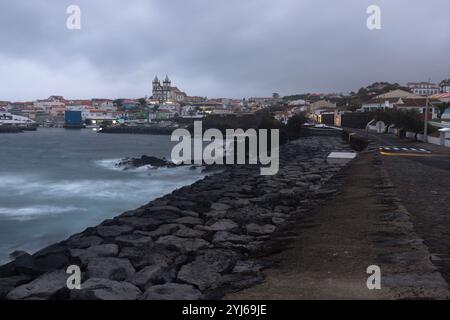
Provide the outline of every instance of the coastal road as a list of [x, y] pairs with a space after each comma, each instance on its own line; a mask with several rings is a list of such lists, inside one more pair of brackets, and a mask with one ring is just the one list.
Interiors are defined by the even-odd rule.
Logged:
[[398, 193], [404, 205], [412, 215], [414, 226], [419, 235], [423, 238], [431, 253], [433, 262], [439, 269], [446, 281], [450, 284], [450, 149], [420, 142], [399, 138], [393, 135], [382, 135], [370, 134], [370, 138], [380, 143], [380, 152], [385, 166], [392, 181], [397, 188]]

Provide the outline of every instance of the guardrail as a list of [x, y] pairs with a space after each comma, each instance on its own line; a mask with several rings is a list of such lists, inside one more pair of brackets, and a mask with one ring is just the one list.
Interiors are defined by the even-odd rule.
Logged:
[[[427, 143], [446, 147], [450, 147], [450, 140], [446, 136], [446, 132], [442, 132], [440, 137], [438, 137], [428, 136], [427, 141]], [[422, 134], [417, 134], [413, 132], [406, 132], [406, 137], [410, 139], [416, 139], [419, 141], [425, 142], [424, 135]]]

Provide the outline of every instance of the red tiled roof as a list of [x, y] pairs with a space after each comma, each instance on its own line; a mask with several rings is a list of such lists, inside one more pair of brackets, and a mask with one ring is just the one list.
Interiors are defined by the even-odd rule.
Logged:
[[91, 106], [92, 104], [91, 100], [72, 100], [68, 101], [68, 104], [71, 105], [86, 105]]
[[122, 103], [125, 104], [136, 103], [140, 103], [136, 100], [132, 99], [122, 99]]

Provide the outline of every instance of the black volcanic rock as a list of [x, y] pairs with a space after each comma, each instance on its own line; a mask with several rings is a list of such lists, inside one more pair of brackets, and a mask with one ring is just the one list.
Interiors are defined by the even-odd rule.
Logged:
[[130, 283], [126, 282], [121, 282], [100, 278], [92, 278], [81, 284], [82, 290], [75, 290], [71, 292], [71, 299], [78, 300], [136, 300], [142, 293], [137, 287]]
[[174, 283], [168, 283], [168, 284], [153, 286], [148, 289], [140, 298], [142, 300], [198, 300], [202, 298], [202, 293], [191, 285]]
[[144, 155], [139, 158], [126, 158], [122, 160], [118, 163], [117, 162], [116, 167], [120, 167], [125, 169], [125, 170], [133, 168], [137, 168], [145, 166], [150, 166], [156, 168], [162, 167], [167, 168], [172, 168], [177, 166], [177, 165], [170, 161], [164, 158], [161, 159], [153, 156], [148, 156]]

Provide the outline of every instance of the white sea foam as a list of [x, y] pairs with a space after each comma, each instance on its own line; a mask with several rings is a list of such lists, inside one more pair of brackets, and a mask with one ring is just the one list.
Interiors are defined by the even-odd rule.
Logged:
[[[24, 140], [17, 144], [24, 147], [7, 149], [8, 142], [0, 154], [1, 161], [0, 174], [0, 261], [9, 260], [8, 253], [14, 250], [23, 250], [32, 251], [50, 244], [130, 209], [134, 208], [183, 186], [193, 183], [204, 176], [199, 170], [192, 171], [189, 167], [152, 169], [145, 167], [134, 170], [123, 170], [115, 165], [125, 155], [139, 154], [150, 144], [157, 154], [170, 154], [170, 143], [167, 137], [119, 135], [113, 139], [86, 131], [77, 132], [55, 129], [43, 129], [32, 135], [23, 136]], [[23, 157], [23, 150], [27, 150], [27, 157]]]
[[133, 176], [130, 176], [126, 179], [119, 178], [109, 179], [56, 180], [35, 176], [4, 176], [1, 178], [2, 182], [0, 186], [0, 195], [11, 194], [27, 198], [40, 199], [67, 199], [76, 198], [96, 200], [118, 201], [122, 200], [143, 199], [147, 200], [149, 195], [155, 194], [159, 196], [162, 191], [169, 192], [176, 188], [193, 182], [204, 175], [198, 171], [194, 173], [188, 166], [173, 168], [156, 168], [151, 169], [144, 167], [132, 171]]
[[72, 206], [61, 207], [55, 206], [29, 206], [31, 207], [13, 208], [0, 207], [0, 217], [8, 219], [19, 220], [23, 221], [26, 220], [31, 220], [41, 218], [42, 216], [55, 215], [61, 214], [73, 211], [79, 211], [84, 209]]
[[120, 159], [107, 159], [99, 160], [95, 161], [96, 165], [105, 169], [117, 171], [122, 171], [122, 168], [118, 167], [117, 165], [122, 159], [118, 158]]
[[116, 171], [129, 172], [133, 173], [136, 172], [146, 172], [144, 171], [158, 169], [150, 165], [147, 165], [135, 168], [131, 167], [127, 168], [125, 171], [123, 167], [119, 167], [118, 164], [124, 159], [102, 159], [104, 160], [99, 160], [95, 161], [96, 165], [103, 168], [104, 169]]

